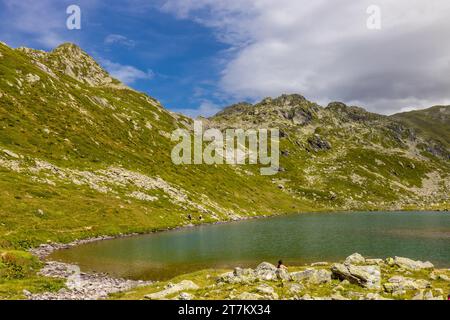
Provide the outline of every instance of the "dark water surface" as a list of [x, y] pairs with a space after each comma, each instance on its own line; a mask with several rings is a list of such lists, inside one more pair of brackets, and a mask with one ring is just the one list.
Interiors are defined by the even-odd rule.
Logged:
[[353, 253], [358, 252], [368, 257], [383, 258], [390, 256], [403, 256], [415, 259], [428, 260], [440, 267], [450, 267], [450, 214], [441, 212], [407, 212], [389, 213], [377, 212], [375, 213], [355, 213], [303, 214], [247, 221], [217, 225], [207, 225], [193, 228], [93, 243], [53, 253], [50, 259], [79, 264], [83, 271], [106, 272], [114, 276], [137, 279], [154, 280], [163, 280], [181, 274], [202, 269], [241, 266], [254, 266], [263, 261], [275, 262], [282, 258], [287, 265], [294, 265], [322, 261], [338, 261]]

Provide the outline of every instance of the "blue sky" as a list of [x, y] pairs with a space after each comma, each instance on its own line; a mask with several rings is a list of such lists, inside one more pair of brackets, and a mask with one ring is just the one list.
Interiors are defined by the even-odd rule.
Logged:
[[[216, 84], [220, 75], [221, 67], [220, 59], [227, 47], [224, 43], [219, 42], [211, 29], [188, 19], [180, 19], [169, 13], [162, 12], [157, 5], [131, 8], [126, 7], [123, 1], [112, 1], [95, 3], [67, 1], [47, 1], [42, 5], [32, 4], [28, 7], [15, 1], [0, 1], [1, 40], [13, 47], [25, 46], [48, 51], [58, 44], [67, 41], [76, 43], [96, 59], [99, 63], [133, 88], [150, 94], [158, 99], [168, 108], [196, 116], [199, 112], [210, 115], [219, 110], [217, 106], [229, 103], [228, 99], [216, 95]], [[66, 7], [71, 4], [77, 4], [81, 7], [82, 18], [81, 30], [66, 30]], [[25, 25], [21, 25], [23, 19], [27, 20]], [[42, 24], [49, 24], [41, 30]]]
[[[371, 111], [386, 114], [450, 103], [450, 15], [450, 1], [446, 0], [359, 0], [212, 0], [4, 0], [0, 0], [0, 39], [13, 47], [24, 46], [40, 49], [49, 50], [64, 42], [74, 42], [90, 54], [113, 75], [135, 89], [146, 92], [161, 101], [167, 108], [193, 116], [214, 114], [222, 107], [241, 101], [255, 102], [267, 96], [277, 96], [283, 93], [299, 93], [323, 105], [335, 100], [361, 106]], [[81, 8], [81, 30], [67, 30], [66, 25], [66, 7], [74, 4]], [[367, 22], [371, 15], [369, 8], [375, 4], [379, 10], [380, 28], [376, 30], [368, 28]]]

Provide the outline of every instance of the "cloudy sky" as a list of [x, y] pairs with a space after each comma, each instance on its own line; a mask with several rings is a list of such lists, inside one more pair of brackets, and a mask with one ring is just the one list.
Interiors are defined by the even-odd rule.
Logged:
[[[14, 47], [25, 46], [49, 50], [65, 41], [75, 42], [93, 56], [111, 73], [132, 87], [148, 93], [162, 101], [169, 108], [192, 116], [213, 114], [222, 107], [238, 101], [255, 102], [266, 96], [275, 96], [285, 93], [298, 93], [324, 105], [331, 101], [339, 101], [362, 106], [372, 111], [387, 114], [439, 104], [450, 104], [450, 1], [446, 0], [327, 0], [121, 0], [104, 1], [96, 0], [67, 1], [63, 0], [0, 0], [0, 40]], [[81, 7], [81, 30], [68, 30], [66, 26], [66, 9], [71, 3]], [[371, 10], [375, 6], [380, 9], [380, 28], [367, 28], [368, 19], [372, 25], [378, 21]]]

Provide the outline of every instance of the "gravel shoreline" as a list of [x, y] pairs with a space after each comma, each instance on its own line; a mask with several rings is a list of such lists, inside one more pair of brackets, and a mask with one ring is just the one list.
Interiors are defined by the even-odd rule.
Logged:
[[152, 284], [154, 282], [138, 280], [138, 281], [124, 279], [114, 278], [102, 273], [89, 273], [81, 272], [79, 266], [62, 262], [50, 261], [44, 261], [53, 251], [69, 249], [76, 246], [101, 241], [134, 236], [138, 234], [131, 234], [114, 237], [110, 236], [104, 236], [82, 240], [78, 240], [68, 244], [43, 244], [36, 248], [31, 249], [30, 252], [44, 262], [45, 266], [37, 273], [42, 276], [54, 278], [66, 279], [66, 287], [56, 292], [48, 292], [37, 294], [32, 294], [27, 291], [23, 291], [28, 300], [96, 300], [108, 298], [109, 294], [126, 291], [138, 287]]

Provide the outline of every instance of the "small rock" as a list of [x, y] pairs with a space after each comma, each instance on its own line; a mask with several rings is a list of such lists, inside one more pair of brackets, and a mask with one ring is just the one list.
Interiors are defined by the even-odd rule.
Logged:
[[24, 295], [28, 298], [32, 296], [32, 293], [29, 291], [25, 289], [22, 291]]
[[366, 260], [363, 256], [358, 253], [354, 253], [345, 259], [344, 264], [347, 265], [364, 265], [366, 262]]
[[450, 282], [450, 277], [444, 274], [440, 274], [439, 277], [439, 279], [447, 282]]
[[269, 297], [270, 298], [275, 300], [278, 299], [278, 294], [276, 294], [274, 288], [267, 284], [261, 284], [261, 285], [256, 288], [256, 289], [258, 292], [259, 293]]
[[302, 284], [292, 283], [294, 284], [290, 284], [288, 288], [289, 292], [293, 294], [297, 294], [304, 290], [305, 288]]
[[417, 294], [412, 297], [412, 300], [424, 300], [424, 294], [423, 290], [420, 290]]
[[424, 300], [433, 300], [434, 298], [432, 291], [430, 290], [431, 291], [427, 291], [424, 296]]
[[193, 295], [190, 294], [185, 292], [184, 292], [180, 293], [180, 294], [178, 298], [178, 300], [191, 300], [193, 299]]
[[366, 259], [366, 264], [369, 265], [380, 265], [384, 264], [384, 263], [383, 259]]

